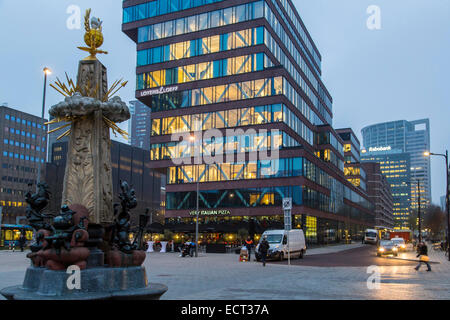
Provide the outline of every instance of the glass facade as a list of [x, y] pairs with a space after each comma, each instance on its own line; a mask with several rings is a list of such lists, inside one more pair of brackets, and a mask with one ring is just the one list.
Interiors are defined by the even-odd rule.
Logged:
[[274, 77], [242, 82], [195, 89], [166, 94], [155, 95], [150, 98], [153, 111], [164, 111], [168, 110], [213, 104], [266, 97], [283, 94], [283, 77]]
[[230, 128], [255, 125], [283, 122], [291, 128], [310, 144], [313, 144], [313, 132], [288, 108], [284, 105], [280, 104], [275, 105], [259, 106], [246, 108], [196, 114], [176, 117], [156, 118], [152, 120], [152, 136], [166, 135], [171, 134], [203, 130]]
[[191, 16], [139, 28], [138, 31], [138, 43], [157, 40], [185, 34], [238, 23], [264, 17], [264, 0], [242, 5]]
[[224, 34], [201, 38], [193, 40], [174, 43], [169, 45], [156, 47], [138, 51], [137, 58], [137, 65], [139, 66], [150, 65], [165, 62], [195, 57], [214, 53], [223, 52], [231, 50], [259, 45], [264, 43], [264, 27], [257, 27], [259, 28], [248, 29]]
[[198, 7], [209, 4], [223, 1], [225, 0], [155, 0], [149, 2], [125, 8], [123, 12], [123, 23], [128, 23], [146, 19], [158, 16], [192, 8]]
[[193, 165], [174, 167], [167, 168], [167, 184], [177, 184], [203, 182], [211, 182], [241, 180], [260, 179], [290, 177], [297, 177], [303, 175], [303, 158], [285, 158], [268, 161], [256, 161], [240, 162], [236, 163], [232, 162], [211, 164], [212, 165]]
[[262, 131], [250, 130], [246, 132], [242, 130], [236, 130], [235, 135], [219, 136], [214, 136], [193, 143], [189, 141], [163, 143], [161, 144], [152, 144], [150, 152], [151, 160], [169, 160], [194, 157], [194, 156], [211, 157], [215, 157], [220, 155], [241, 153], [258, 152], [276, 149], [283, 147], [297, 147], [301, 145], [290, 136], [284, 132], [275, 130], [270, 132]]
[[[260, 207], [265, 206], [274, 207], [276, 206], [281, 207], [283, 198], [288, 197], [292, 197], [294, 205], [302, 205], [302, 186], [273, 186], [265, 188], [250, 188], [240, 189], [200, 191], [199, 196], [200, 199], [199, 204], [200, 209], [228, 208], [251, 207]], [[170, 193], [167, 193], [167, 210], [188, 210], [196, 207], [196, 192], [182, 192]]]
[[395, 227], [401, 229], [409, 229], [409, 217], [411, 210], [411, 203], [412, 189], [416, 188], [417, 192], [417, 185], [412, 185], [408, 182], [411, 181], [410, 161], [410, 157], [409, 153], [381, 152], [364, 153], [361, 160], [363, 162], [376, 162], [380, 164], [381, 171], [390, 185], [392, 196], [394, 200], [393, 205], [393, 211]]
[[205, 80], [253, 72], [262, 71], [273, 66], [272, 62], [268, 59], [266, 55], [261, 52], [256, 54], [248, 55], [213, 61], [187, 65], [174, 68], [159, 70], [154, 71], [137, 75], [137, 89], [140, 90], [185, 83], [196, 81]]

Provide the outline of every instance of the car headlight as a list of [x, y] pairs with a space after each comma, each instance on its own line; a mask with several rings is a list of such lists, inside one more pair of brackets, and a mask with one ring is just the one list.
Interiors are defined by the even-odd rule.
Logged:
[[398, 251], [398, 249], [399, 248], [395, 247], [394, 246], [393, 251]]
[[404, 245], [401, 245], [401, 248], [404, 249], [406, 248], [406, 245], [402, 244]]
[[383, 248], [379, 248], [380, 253], [381, 252], [384, 252], [386, 250]]

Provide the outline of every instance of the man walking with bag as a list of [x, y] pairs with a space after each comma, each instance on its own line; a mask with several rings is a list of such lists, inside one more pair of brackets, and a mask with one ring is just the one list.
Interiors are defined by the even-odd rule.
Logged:
[[414, 268], [417, 272], [421, 266], [422, 263], [426, 264], [428, 268], [427, 271], [432, 271], [429, 263], [428, 250], [427, 246], [424, 242], [420, 242], [418, 245], [417, 251], [418, 253], [417, 257], [420, 257], [420, 261], [418, 265]]
[[270, 246], [270, 245], [267, 240], [267, 236], [264, 236], [264, 237], [260, 244], [259, 245], [259, 252], [261, 256], [261, 260], [263, 264], [264, 268], [266, 264], [266, 259], [268, 250]]

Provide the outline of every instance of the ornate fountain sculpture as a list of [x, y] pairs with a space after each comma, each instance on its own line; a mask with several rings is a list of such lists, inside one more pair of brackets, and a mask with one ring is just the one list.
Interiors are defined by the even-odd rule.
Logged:
[[[108, 54], [98, 49], [103, 43], [102, 22], [99, 18], [90, 18], [91, 9], [86, 11], [85, 22], [86, 33], [84, 39], [87, 46], [78, 49], [89, 52], [90, 56], [79, 62], [77, 81], [76, 86], [66, 73], [67, 85], [59, 80], [50, 85], [65, 97], [64, 101], [52, 107], [49, 112], [53, 119], [50, 123], [66, 122], [68, 123], [50, 132], [68, 128], [59, 138], [70, 135], [66, 168], [63, 187], [61, 213], [54, 218], [45, 214], [44, 210], [51, 198], [46, 183], [39, 184], [37, 194], [27, 193], [26, 198], [28, 205], [26, 211], [29, 222], [36, 232], [36, 243], [31, 247], [32, 252], [27, 255], [33, 265], [27, 270], [23, 285], [3, 289], [0, 293], [8, 299], [30, 299], [34, 300], [47, 299], [157, 299], [167, 291], [167, 287], [159, 284], [148, 284], [145, 268], [142, 265], [147, 255], [139, 246], [141, 238], [131, 244], [129, 240], [130, 224], [130, 210], [136, 208], [137, 202], [134, 191], [125, 181], [121, 182], [120, 205], [113, 206], [113, 190], [110, 145], [110, 129], [115, 134], [128, 135], [115, 124], [130, 119], [130, 113], [126, 104], [118, 97], [114, 95], [128, 83], [121, 80], [116, 81], [108, 89], [106, 68], [96, 59], [96, 54]], [[70, 290], [65, 283], [69, 275], [65, 271], [69, 267], [79, 267], [81, 278], [81, 290]], [[141, 215], [139, 238], [148, 222], [148, 216]], [[52, 219], [52, 224], [46, 221]]]

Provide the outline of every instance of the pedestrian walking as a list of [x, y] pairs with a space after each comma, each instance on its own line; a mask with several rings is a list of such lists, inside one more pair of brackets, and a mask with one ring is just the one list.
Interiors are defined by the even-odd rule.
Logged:
[[22, 233], [19, 240], [19, 245], [22, 253], [23, 251], [24, 253], [24, 248], [26, 244], [26, 239], [25, 234]]
[[264, 268], [266, 265], [266, 261], [268, 249], [269, 249], [270, 245], [267, 240], [267, 236], [264, 236], [264, 237], [260, 244], [259, 245], [259, 253], [261, 257], [261, 261], [262, 261]]
[[248, 260], [250, 263], [251, 259], [251, 252], [252, 248], [254, 245], [253, 241], [249, 235], [244, 245], [247, 247], [248, 253]]
[[417, 251], [418, 253], [417, 257], [419, 257], [420, 261], [418, 265], [414, 269], [418, 271], [420, 268], [422, 263], [426, 264], [428, 269], [426, 270], [428, 271], [432, 271], [431, 268], [430, 263], [429, 265], [428, 249], [427, 245], [423, 242], [421, 242], [418, 244]]

